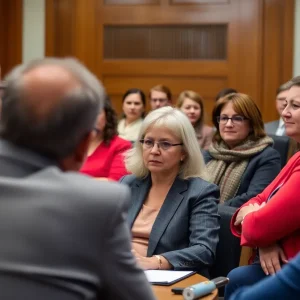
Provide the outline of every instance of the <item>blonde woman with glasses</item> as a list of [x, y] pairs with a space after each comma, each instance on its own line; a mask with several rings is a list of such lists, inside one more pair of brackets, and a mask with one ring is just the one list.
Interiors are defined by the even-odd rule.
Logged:
[[125, 161], [127, 170], [133, 174], [124, 177], [121, 182], [128, 185], [131, 189], [132, 199], [129, 211], [128, 221], [132, 232], [132, 248], [138, 262], [143, 269], [150, 269], [195, 270], [208, 277], [208, 268], [214, 263], [216, 247], [218, 242], [219, 218], [217, 211], [217, 206], [219, 195], [219, 191], [217, 186], [206, 181], [206, 174], [204, 162], [197, 142], [193, 127], [187, 117], [180, 111], [171, 107], [163, 107], [152, 112], [145, 118], [139, 134], [140, 143], [136, 143], [134, 148], [127, 153]]

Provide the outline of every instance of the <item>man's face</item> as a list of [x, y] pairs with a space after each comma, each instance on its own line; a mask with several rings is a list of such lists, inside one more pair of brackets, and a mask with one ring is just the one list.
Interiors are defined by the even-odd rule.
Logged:
[[289, 90], [285, 90], [287, 91], [283, 91], [278, 94], [276, 98], [276, 108], [278, 112], [279, 115], [281, 116], [284, 109], [285, 108], [286, 98], [288, 94]]
[[170, 103], [167, 94], [163, 92], [152, 90], [154, 91], [151, 91], [150, 99], [151, 109], [153, 110], [166, 106], [170, 105]]

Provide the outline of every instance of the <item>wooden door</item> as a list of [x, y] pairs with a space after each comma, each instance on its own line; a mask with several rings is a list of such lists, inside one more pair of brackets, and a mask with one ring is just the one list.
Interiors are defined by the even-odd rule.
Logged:
[[232, 87], [241, 92], [250, 94], [260, 107], [266, 120], [276, 118], [274, 101], [276, 88], [292, 76], [292, 38], [286, 41], [282, 38], [287, 34], [293, 36], [292, 30], [294, 1], [274, 0], [101, 0], [47, 0], [47, 17], [46, 54], [58, 56], [76, 56], [81, 60], [103, 81], [108, 93], [111, 97], [118, 112], [121, 112], [121, 101], [123, 93], [130, 88], [137, 87], [142, 89], [147, 95], [151, 87], [158, 84], [164, 84], [171, 88], [175, 101], [178, 94], [185, 89], [196, 90], [204, 99], [209, 120], [216, 93], [226, 87]]

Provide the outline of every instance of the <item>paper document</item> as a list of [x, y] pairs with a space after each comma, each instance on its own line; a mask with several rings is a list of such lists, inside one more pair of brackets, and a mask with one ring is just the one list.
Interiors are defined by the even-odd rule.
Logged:
[[159, 270], [146, 270], [145, 273], [147, 278], [150, 283], [157, 284], [168, 285], [176, 282], [186, 278], [195, 273], [194, 271], [179, 271]]

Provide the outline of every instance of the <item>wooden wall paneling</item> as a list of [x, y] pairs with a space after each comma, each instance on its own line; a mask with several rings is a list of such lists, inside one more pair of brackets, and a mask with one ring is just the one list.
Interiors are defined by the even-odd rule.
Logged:
[[231, 5], [226, 4], [220, 4], [216, 5], [165, 5], [157, 6], [159, 5], [143, 6], [122, 6], [120, 5], [116, 6], [110, 5], [102, 6], [103, 12], [103, 25], [150, 25], [173, 24], [182, 24], [186, 25], [191, 24], [222, 24], [227, 23], [231, 20], [229, 18]]
[[265, 121], [270, 121], [278, 118], [278, 114], [275, 105], [276, 89], [282, 84], [290, 79], [292, 75], [293, 55], [293, 39], [294, 1], [274, 0], [264, 0], [264, 25], [263, 56], [263, 78], [262, 97], [263, 101], [262, 110]]
[[283, 9], [284, 13], [283, 20], [283, 27], [282, 38], [283, 54], [282, 62], [283, 66], [281, 74], [282, 74], [282, 81], [285, 82], [291, 78], [293, 74], [293, 62], [294, 52], [293, 54], [294, 46], [294, 30], [295, 8], [295, 0], [291, 0], [287, 1], [283, 1], [284, 5]]
[[126, 5], [131, 5], [133, 4], [138, 5], [136, 4], [141, 5], [158, 4], [159, 4], [159, 0], [104, 0], [104, 4], [107, 5], [115, 4]]
[[261, 0], [254, 0], [250, 1], [246, 0], [232, 0], [232, 23], [230, 27], [232, 36], [229, 39], [229, 64], [232, 69], [229, 73], [228, 80], [229, 85], [241, 92], [251, 95], [254, 100], [259, 106], [261, 105], [260, 100], [261, 100], [260, 93], [262, 77], [261, 69], [262, 61], [262, 27], [263, 6]]
[[176, 60], [180, 59], [209, 60], [225, 60], [227, 56], [226, 50], [227, 26], [223, 24], [213, 24], [211, 25], [188, 25], [180, 26], [176, 25], [144, 26], [104, 26], [104, 59], [143, 59], [147, 60], [152, 59], [172, 59]]
[[104, 60], [103, 63], [102, 73], [105, 75], [136, 75], [153, 75], [176, 76], [192, 76], [215, 77], [226, 77], [228, 72], [229, 66], [227, 61], [184, 61], [180, 60], [172, 61], [153, 61], [131, 60]]
[[216, 4], [214, 3], [220, 4], [229, 3], [230, 0], [170, 0], [170, 3], [173, 4], [185, 4], [183, 5], [192, 4]]
[[[103, 77], [103, 81], [108, 93], [110, 96], [118, 113], [121, 113], [122, 107], [122, 96], [128, 88], [137, 87], [143, 90], [148, 97], [150, 88], [158, 84], [163, 84], [167, 86], [171, 89], [173, 96], [173, 104], [175, 105], [178, 95], [184, 90], [193, 90], [199, 93], [204, 99], [205, 105], [208, 99], [214, 99], [216, 92], [226, 87], [227, 81], [227, 77], [218, 77], [174, 76], [130, 76], [126, 75], [122, 76], [117, 76], [107, 75]], [[215, 101], [213, 100], [212, 105], [209, 105], [209, 116]], [[147, 109], [149, 109], [149, 102], [147, 99]]]
[[0, 63], [2, 71], [2, 76], [4, 75], [14, 67], [22, 62], [22, 32], [23, 10], [23, 0], [11, 0], [9, 1], [1, 0], [0, 3], [1, 18], [0, 22], [1, 28], [0, 34], [1, 40]]
[[46, 0], [46, 7], [47, 11], [46, 18], [46, 52], [47, 56], [55, 56], [59, 57], [74, 56], [86, 65], [92, 72], [97, 73], [98, 69], [97, 61], [101, 53], [98, 40], [101, 36], [97, 36], [99, 32], [97, 27], [99, 24], [97, 20], [97, 12], [96, 0], [83, 1], [81, 0]]
[[275, 102], [276, 90], [282, 82], [281, 83], [282, 61], [281, 62], [283, 46], [282, 33], [282, 22], [277, 21], [283, 19], [282, 0], [264, 0], [264, 30], [263, 53], [263, 83], [262, 96], [263, 102], [262, 109], [265, 121], [269, 121], [279, 118], [275, 106]]

